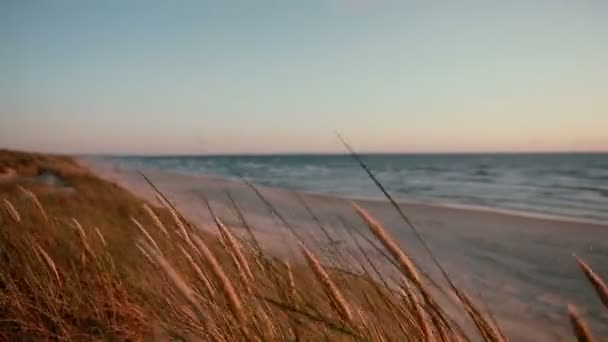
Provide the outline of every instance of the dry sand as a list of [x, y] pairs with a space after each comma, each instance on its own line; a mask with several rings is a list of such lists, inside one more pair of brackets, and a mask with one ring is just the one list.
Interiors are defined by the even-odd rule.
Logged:
[[[509, 337], [515, 341], [573, 341], [567, 316], [566, 303], [576, 303], [585, 318], [589, 320], [597, 337], [608, 336], [608, 312], [604, 309], [577, 267], [572, 254], [582, 256], [604, 280], [608, 277], [608, 225], [543, 218], [527, 217], [504, 213], [416, 204], [403, 204], [402, 207], [411, 218], [436, 255], [460, 288], [483, 302], [480, 306], [489, 308]], [[242, 183], [214, 177], [192, 176], [145, 169], [145, 174], [170, 198], [189, 220], [203, 228], [213, 230], [208, 213], [201, 200], [203, 195], [209, 199], [215, 210], [231, 224], [240, 225], [225, 193], [229, 191], [239, 204], [266, 250], [283, 257], [294, 257], [294, 240], [253, 192]], [[363, 232], [367, 231], [350, 206], [349, 200], [327, 196], [303, 194], [305, 200], [339, 243], [341, 251], [354, 251], [355, 247], [344, 230], [344, 221]], [[282, 189], [261, 188], [263, 193], [298, 232], [306, 237], [314, 249], [327, 249], [326, 240], [308, 213], [298, 202], [292, 192]], [[436, 271], [410, 231], [386, 201], [363, 200], [358, 202], [380, 219], [405, 248], [434, 278], [439, 279]], [[144, 198], [154, 202], [154, 194], [141, 176], [132, 170], [122, 169], [115, 165], [89, 159], [84, 162], [100, 176], [116, 183]]]

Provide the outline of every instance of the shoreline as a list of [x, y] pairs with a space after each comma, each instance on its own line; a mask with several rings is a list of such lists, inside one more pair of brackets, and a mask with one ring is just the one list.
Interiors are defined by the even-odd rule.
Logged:
[[[408, 206], [423, 206], [431, 208], [444, 209], [452, 209], [473, 212], [479, 212], [517, 217], [550, 221], [587, 224], [593, 225], [604, 226], [608, 229], [608, 221], [604, 221], [584, 218], [580, 217], [563, 216], [546, 213], [487, 206], [451, 202], [435, 201], [431, 200], [427, 201], [422, 200], [395, 198], [395, 200], [399, 205]], [[389, 203], [388, 199], [371, 196], [350, 196], [307, 191], [305, 190], [296, 190], [298, 193], [313, 197], [325, 197], [348, 201], [356, 201]], [[264, 186], [265, 188], [277, 190], [289, 190], [289, 189], [278, 187], [270, 187]], [[206, 175], [200, 175], [200, 177], [209, 177]], [[210, 177], [223, 177], [214, 175]], [[191, 176], [197, 177], [195, 174]]]

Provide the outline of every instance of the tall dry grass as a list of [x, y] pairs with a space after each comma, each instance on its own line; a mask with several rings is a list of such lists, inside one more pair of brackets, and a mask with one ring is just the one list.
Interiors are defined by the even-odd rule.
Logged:
[[[300, 341], [315, 340], [350, 341], [505, 341], [505, 335], [462, 290], [456, 294], [462, 315], [467, 315], [476, 329], [460, 326], [438, 302], [435, 293], [449, 293], [451, 289], [431, 291], [433, 284], [382, 224], [362, 207], [355, 205], [354, 210], [368, 227], [375, 241], [358, 231], [348, 231], [357, 248], [356, 252], [340, 250], [326, 230], [327, 241], [307, 241], [301, 234], [293, 237], [300, 242], [304, 263], [297, 259], [285, 262], [266, 253], [255, 237], [255, 227], [250, 226], [237, 203], [231, 198], [238, 221], [247, 226], [244, 236], [218, 217], [214, 223], [224, 243], [185, 220], [168, 198], [158, 192], [162, 207], [151, 207], [116, 187], [93, 177], [73, 166], [61, 173], [76, 189], [75, 193], [57, 193], [45, 186], [30, 189], [31, 183], [0, 185], [4, 210], [0, 211], [0, 258], [4, 266], [0, 271], [0, 340], [119, 340]], [[588, 325], [574, 307], [568, 307], [573, 333], [581, 341], [591, 341], [593, 337]], [[601, 300], [605, 300], [605, 285], [585, 262], [577, 260]], [[377, 266], [380, 261], [401, 274], [402, 280], [396, 281]], [[383, 259], [379, 261], [361, 246], [362, 242], [371, 244]], [[317, 242], [334, 246], [327, 254], [311, 247]], [[346, 263], [356, 266], [350, 269], [339, 268]], [[325, 225], [316, 218], [321, 230]], [[290, 225], [286, 231], [296, 233]]]

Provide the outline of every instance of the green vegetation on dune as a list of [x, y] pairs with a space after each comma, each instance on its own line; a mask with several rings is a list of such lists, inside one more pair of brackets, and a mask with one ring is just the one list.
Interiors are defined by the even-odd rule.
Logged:
[[[239, 236], [219, 218], [215, 223], [217, 236], [208, 234], [189, 223], [164, 200], [153, 207], [116, 185], [100, 179], [68, 157], [0, 151], [0, 317], [0, 340], [205, 340], [222, 341], [245, 340], [262, 341], [287, 340], [457, 341], [468, 340], [505, 341], [499, 325], [491, 321], [463, 294], [457, 294], [455, 300], [475, 330], [463, 329], [449, 317], [433, 296], [425, 279], [419, 276], [419, 270], [379, 223], [362, 208], [356, 208], [376, 238], [377, 247], [387, 248], [386, 257], [403, 276], [400, 280], [385, 279], [376, 270], [376, 264], [366, 255], [348, 261], [360, 263], [361, 274], [338, 269], [347, 256], [335, 249], [330, 255], [317, 256], [303, 244], [299, 247], [307, 264], [295, 265], [266, 254], [248, 239]], [[575, 335], [582, 341], [590, 341], [591, 335], [582, 318], [570, 308]], [[581, 259], [585, 273], [602, 299], [606, 298], [605, 285]]]

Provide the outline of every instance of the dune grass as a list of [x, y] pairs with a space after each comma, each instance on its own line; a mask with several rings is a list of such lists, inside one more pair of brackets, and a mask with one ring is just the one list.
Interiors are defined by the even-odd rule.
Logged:
[[[159, 203], [146, 203], [117, 186], [96, 177], [67, 157], [0, 151], [0, 168], [15, 170], [17, 177], [0, 182], [0, 261], [0, 340], [144, 340], [277, 341], [323, 340], [410, 341], [507, 341], [497, 323], [476, 306], [470, 298], [456, 288], [444, 289], [444, 293], [454, 293], [463, 316], [467, 317], [474, 329], [462, 327], [451, 318], [434, 296], [428, 280], [420, 275], [420, 266], [411, 261], [404, 246], [399, 246], [380, 222], [358, 205], [353, 208], [362, 218], [377, 241], [363, 240], [353, 233], [355, 244], [371, 243], [402, 277], [396, 281], [380, 272], [372, 259], [359, 248], [361, 258], [349, 258], [334, 245], [332, 251], [319, 256], [298, 235], [302, 259], [286, 261], [265, 253], [258, 243], [237, 203], [233, 202], [236, 214], [248, 233], [241, 237], [219, 216], [212, 223], [219, 234], [210, 234], [188, 222], [162, 193], [158, 193]], [[572, 305], [569, 309], [574, 335], [581, 341], [593, 341], [592, 332]], [[579, 264], [602, 300], [606, 298], [604, 283], [581, 258]], [[339, 268], [345, 261], [358, 264], [360, 272]], [[60, 182], [48, 182], [41, 178], [43, 174], [53, 174]]]

